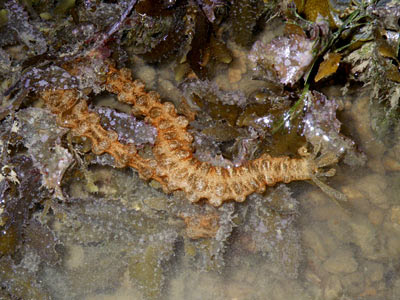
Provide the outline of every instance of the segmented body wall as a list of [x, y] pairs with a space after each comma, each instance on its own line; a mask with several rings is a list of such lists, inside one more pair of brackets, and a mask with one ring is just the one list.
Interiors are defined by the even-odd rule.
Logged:
[[272, 157], [265, 154], [240, 166], [229, 168], [217, 167], [205, 162], [198, 161], [193, 155], [192, 143], [193, 138], [187, 130], [188, 120], [183, 116], [178, 115], [173, 104], [168, 102], [162, 103], [159, 95], [155, 92], [146, 92], [144, 84], [131, 79], [130, 71], [125, 69], [118, 70], [110, 65], [105, 85], [108, 91], [117, 95], [119, 101], [132, 105], [132, 111], [135, 115], [139, 114], [145, 116], [146, 120], [157, 129], [157, 136], [153, 149], [153, 158], [145, 159], [138, 154], [134, 145], [126, 145], [118, 141], [118, 134], [111, 130], [105, 130], [100, 124], [100, 120], [96, 113], [89, 111], [86, 101], [74, 90], [47, 90], [42, 93], [42, 97], [50, 110], [58, 116], [58, 121], [61, 126], [70, 128], [74, 134], [89, 138], [92, 142], [92, 150], [94, 154], [108, 153], [113, 156], [118, 167], [130, 166], [136, 169], [141, 177], [145, 179], [153, 179], [159, 182], [166, 193], [178, 190], [183, 190], [190, 201], [195, 202], [205, 198], [211, 205], [218, 206], [229, 200], [243, 202], [250, 193], [264, 191], [266, 186], [271, 186], [279, 182], [287, 183], [296, 180], [309, 180], [317, 170], [312, 160], [306, 157], [299, 158], [281, 157]]

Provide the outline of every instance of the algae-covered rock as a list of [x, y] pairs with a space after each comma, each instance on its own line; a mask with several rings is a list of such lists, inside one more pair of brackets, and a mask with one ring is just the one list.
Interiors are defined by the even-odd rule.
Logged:
[[244, 107], [247, 103], [248, 99], [247, 99], [245, 94], [241, 91], [236, 91], [228, 92], [220, 90], [217, 85], [213, 82], [206, 80], [201, 81], [197, 80], [195, 81], [187, 81], [181, 84], [181, 88], [183, 91], [185, 97], [190, 103], [192, 107], [201, 106], [201, 102], [196, 99], [196, 96], [200, 98], [203, 102], [207, 102], [209, 103]]
[[308, 142], [312, 144], [316, 148], [320, 147], [321, 151], [321, 154], [333, 155], [339, 158], [343, 155], [346, 163], [350, 165], [363, 165], [367, 158], [361, 153], [358, 152], [355, 146], [355, 142], [340, 133], [341, 122], [336, 117], [336, 112], [338, 108], [338, 105], [335, 100], [328, 99], [322, 94], [318, 92], [309, 92], [308, 94], [307, 111], [303, 117], [304, 128], [303, 132]]
[[307, 38], [303, 35], [295, 34], [289, 34], [291, 35], [278, 37], [266, 44], [260, 41], [255, 42], [249, 54], [249, 58], [253, 63], [253, 69], [257, 72], [264, 78], [285, 85], [292, 85], [298, 81], [303, 76], [310, 66], [313, 60], [314, 56], [313, 48], [316, 42]]
[[108, 130], [110, 129], [116, 131], [118, 134], [118, 140], [122, 143], [126, 144], [130, 143], [139, 146], [147, 143], [152, 145], [155, 141], [157, 130], [152, 126], [143, 121], [137, 120], [134, 116], [116, 111], [106, 107], [95, 107], [94, 109], [101, 117], [100, 121], [102, 126]]
[[62, 199], [63, 197], [60, 187], [64, 173], [73, 161], [72, 155], [61, 144], [61, 138], [67, 131], [67, 129], [59, 127], [56, 122], [56, 117], [50, 114], [45, 110], [37, 108], [29, 108], [19, 111], [16, 115], [18, 121], [15, 126], [17, 132], [22, 138], [23, 143], [32, 159], [35, 165], [40, 171], [43, 177], [43, 186], [50, 190], [54, 190], [56, 196]]
[[143, 293], [147, 299], [159, 299], [165, 283], [165, 278], [163, 265], [170, 257], [173, 252], [173, 244], [159, 243], [161, 244], [153, 244], [148, 246], [143, 252], [133, 256], [130, 260], [128, 269], [131, 280], [134, 282]]
[[48, 300], [52, 299], [50, 295], [42, 285], [33, 274], [31, 274], [28, 270], [24, 269], [23, 265], [15, 265], [11, 258], [4, 256], [0, 259], [0, 278], [1, 282], [0, 285], [3, 291], [10, 296], [10, 299], [16, 299], [14, 298], [25, 299], [29, 299]]
[[34, 206], [42, 201], [48, 194], [46, 190], [41, 185], [41, 176], [38, 169], [35, 168], [30, 157], [22, 156], [16, 156], [8, 160], [6, 165], [3, 164], [2, 171], [11, 175], [9, 176], [0, 175], [0, 193], [2, 201], [1, 208], [1, 212], [0, 216], [2, 221], [0, 240], [2, 255], [7, 254], [13, 254], [22, 243], [24, 238], [23, 231], [29, 222]]
[[[25, 45], [29, 50], [31, 52], [37, 55], [43, 54], [47, 49], [47, 44], [45, 39], [42, 33], [37, 27], [31, 24], [28, 14], [25, 10], [23, 6], [18, 3], [18, 1], [10, 0], [6, 2], [5, 6], [7, 10], [7, 19], [8, 21], [6, 25], [8, 30], [16, 34], [19, 41]], [[0, 43], [3, 45], [4, 42]]]
[[237, 229], [239, 236], [235, 241], [234, 247], [253, 254], [260, 254], [266, 257], [271, 264], [271, 270], [278, 274], [283, 274], [292, 278], [297, 278], [298, 274], [298, 269], [302, 259], [302, 254], [299, 236], [295, 224], [298, 213], [297, 201], [292, 197], [289, 189], [284, 185], [280, 185], [275, 188], [270, 188], [270, 191], [264, 196], [257, 194], [249, 195], [249, 204], [242, 213], [243, 222]]
[[205, 271], [216, 271], [221, 272], [225, 264], [224, 255], [228, 246], [227, 243], [234, 227], [237, 227], [234, 221], [235, 215], [235, 206], [232, 202], [218, 208], [207, 206], [192, 206], [182, 194], [177, 193], [170, 206], [170, 212], [183, 220], [185, 224], [185, 228], [182, 234], [184, 238], [184, 252], [185, 261], [199, 269]]
[[144, 295], [150, 299], [156, 299], [161, 294], [164, 283], [164, 268], [162, 262], [167, 262], [174, 252], [174, 246], [177, 235], [173, 227], [167, 227], [164, 218], [155, 218], [148, 216], [138, 208], [130, 208], [123, 205], [117, 200], [102, 198], [96, 200], [90, 199], [77, 199], [66, 209], [60, 206], [55, 206], [54, 209], [61, 218], [53, 226], [53, 231], [55, 235], [64, 245], [67, 251], [72, 251], [79, 245], [83, 256], [82, 261], [73, 262], [74, 258], [70, 258], [70, 268], [65, 271], [61, 271], [56, 268], [48, 267], [42, 275], [53, 295], [57, 295], [63, 299], [71, 299], [67, 297], [81, 298], [85, 295], [97, 294], [100, 289], [114, 289], [121, 284], [124, 275], [129, 269], [129, 277], [134, 288], [142, 291]]

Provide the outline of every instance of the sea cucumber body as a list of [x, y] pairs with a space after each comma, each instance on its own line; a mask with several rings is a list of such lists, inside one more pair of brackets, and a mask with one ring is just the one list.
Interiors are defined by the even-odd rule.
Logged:
[[130, 71], [124, 69], [118, 70], [110, 66], [105, 85], [108, 91], [117, 95], [118, 100], [132, 105], [132, 113], [146, 116], [146, 121], [153, 125], [157, 130], [157, 137], [152, 150], [153, 158], [146, 159], [140, 156], [133, 145], [126, 145], [119, 142], [117, 133], [113, 131], [104, 129], [100, 124], [99, 117], [93, 112], [89, 111], [85, 100], [79, 97], [77, 91], [69, 90], [43, 91], [42, 97], [50, 110], [58, 116], [58, 121], [61, 126], [71, 128], [74, 134], [87, 137], [92, 141], [92, 151], [96, 154], [107, 152], [113, 156], [118, 167], [130, 166], [136, 169], [141, 177], [145, 179], [154, 179], [160, 183], [164, 191], [168, 193], [177, 190], [183, 190], [190, 201], [195, 202], [204, 199], [214, 206], [218, 206], [227, 201], [232, 200], [240, 202], [244, 201], [249, 193], [265, 191], [265, 186], [271, 186], [279, 182], [287, 183], [296, 180], [308, 180], [316, 170], [313, 161], [305, 157], [300, 158], [278, 157], [272, 157], [265, 154], [257, 159], [247, 162], [241, 166], [229, 168], [216, 167], [206, 162], [202, 162], [194, 158], [192, 146], [193, 137], [187, 132], [188, 120], [184, 117], [178, 115], [173, 103], [162, 103], [159, 95], [155, 92], [146, 92], [143, 83], [136, 81], [132, 81]]

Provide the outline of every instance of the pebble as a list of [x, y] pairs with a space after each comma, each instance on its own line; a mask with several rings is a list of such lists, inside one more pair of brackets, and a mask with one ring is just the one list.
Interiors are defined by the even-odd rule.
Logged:
[[348, 217], [343, 209], [338, 206], [332, 199], [328, 198], [329, 202], [330, 201], [327, 205], [315, 207], [311, 210], [311, 215], [313, 220], [317, 221], [322, 222], [328, 221], [334, 219], [341, 220], [343, 221], [348, 219]]
[[388, 186], [384, 176], [374, 173], [376, 174], [371, 174], [364, 177], [359, 180], [356, 184], [356, 188], [368, 198], [371, 203], [381, 208], [385, 209], [389, 208], [388, 198], [386, 194], [387, 186]]
[[382, 160], [383, 165], [386, 171], [392, 172], [395, 171], [399, 172], [400, 170], [400, 161], [394, 158], [390, 157], [384, 157]]
[[370, 222], [374, 225], [378, 226], [378, 225], [382, 224], [382, 222], [384, 218], [384, 214], [382, 210], [377, 208], [376, 208], [372, 210], [368, 213], [368, 218]]
[[369, 259], [377, 259], [381, 257], [380, 241], [377, 237], [377, 233], [375, 228], [373, 224], [367, 218], [362, 215], [354, 215], [352, 220], [349, 224], [352, 229], [353, 242], [360, 248], [362, 255]]
[[[382, 142], [378, 141], [375, 137], [371, 129], [371, 123], [369, 110], [370, 102], [369, 95], [365, 95], [357, 99], [352, 106], [351, 115], [354, 121], [352, 124], [355, 128], [359, 136], [358, 142], [360, 141], [358, 146], [364, 150], [369, 158], [373, 158], [382, 157], [386, 149]], [[380, 164], [375, 164], [378, 166]]]
[[336, 244], [337, 244], [333, 236], [326, 234], [328, 230], [319, 226], [314, 228], [308, 227], [303, 231], [302, 237], [305, 247], [311, 248], [313, 251], [313, 255], [314, 255], [321, 259], [326, 259], [330, 253], [330, 249], [334, 249]]
[[367, 163], [367, 167], [373, 171], [374, 172], [383, 175], [385, 174], [385, 168], [383, 164], [382, 158], [380, 157], [375, 157], [377, 158], [372, 158], [368, 159]]
[[347, 293], [354, 296], [357, 295], [357, 296], [363, 292], [365, 288], [365, 281], [364, 274], [360, 272], [353, 272], [355, 273], [348, 274], [342, 277], [341, 276], [341, 281], [343, 288], [346, 292]]
[[305, 205], [305, 208], [309, 210], [318, 207], [326, 205], [328, 202], [328, 197], [321, 191], [317, 189], [313, 189], [308, 192], [301, 195], [300, 201]]
[[326, 271], [330, 273], [337, 274], [346, 273], [346, 274], [355, 272], [358, 268], [358, 264], [353, 255], [352, 251], [349, 249], [337, 249], [335, 253], [331, 256], [323, 263], [323, 267]]
[[398, 257], [400, 254], [400, 237], [398, 232], [392, 231], [389, 233], [387, 233], [386, 248], [387, 256], [392, 257]]
[[227, 80], [227, 76], [224, 74], [220, 74], [215, 77], [214, 82], [217, 84], [218, 88], [224, 91], [229, 91], [233, 88], [232, 87], [229, 80]]
[[245, 53], [239, 50], [233, 49], [232, 53], [234, 57], [234, 59], [230, 65], [230, 67], [228, 71], [228, 78], [231, 84], [239, 82], [241, 80], [242, 76], [246, 71], [247, 70], [246, 61], [246, 57]]
[[333, 218], [340, 219], [348, 219], [344, 211], [328, 196], [319, 190], [315, 189], [301, 197], [299, 200], [304, 205], [304, 209], [308, 212], [307, 215], [307, 219], [311, 219], [314, 221], [320, 222], [329, 220]]
[[[376, 206], [370, 203], [367, 197], [363, 195], [360, 197], [354, 198], [348, 201], [352, 207], [352, 210], [355, 211], [360, 214], [367, 215], [368, 215], [369, 212], [377, 208], [376, 207]], [[353, 185], [353, 189], [357, 189], [354, 187]]]
[[247, 70], [247, 64], [248, 62], [246, 56], [247, 58], [247, 54], [244, 51], [236, 49], [234, 49], [233, 48], [232, 53], [235, 58], [231, 65], [232, 67], [237, 69], [241, 71], [241, 73], [245, 73]]
[[351, 227], [347, 224], [349, 223], [345, 221], [340, 218], [334, 218], [329, 220], [328, 220], [327, 224], [330, 231], [335, 237], [343, 243], [348, 243], [352, 242]]
[[324, 260], [323, 260], [319, 258], [314, 254], [313, 250], [306, 248], [304, 252], [304, 256], [306, 257], [306, 262], [309, 267], [313, 270], [311, 271], [316, 273], [314, 274], [307, 274], [307, 280], [311, 281], [315, 281], [317, 282], [322, 280], [319, 278], [323, 278], [326, 274], [327, 273], [322, 267]]
[[[271, 293], [268, 297], [269, 300], [279, 300], [294, 299], [298, 299], [311, 300], [302, 286], [299, 281], [291, 280], [284, 280], [280, 281], [276, 281], [276, 284], [271, 283], [272, 287], [271, 289]], [[242, 299], [250, 299], [247, 297]]]
[[364, 271], [365, 276], [372, 282], [377, 282], [383, 279], [384, 268], [383, 265], [375, 262], [368, 261], [363, 265]]
[[324, 291], [324, 299], [327, 300], [332, 300], [337, 299], [341, 296], [343, 289], [342, 290], [342, 285], [338, 276], [337, 275], [333, 275], [329, 277], [326, 283]]
[[242, 76], [242, 72], [238, 69], [232, 68], [230, 68], [228, 72], [228, 78], [230, 83], [236, 83], [240, 81]]
[[155, 83], [156, 76], [156, 72], [154, 68], [147, 65], [142, 65], [144, 66], [140, 66], [135, 72], [136, 77], [144, 82], [146, 86], [146, 88], [153, 88]]
[[306, 269], [304, 273], [304, 277], [307, 281], [312, 283], [314, 285], [320, 285], [321, 281], [322, 281], [320, 277], [312, 271], [310, 269]]
[[398, 143], [398, 144], [388, 151], [387, 155], [385, 155], [382, 159], [383, 165], [387, 171], [400, 171], [400, 143]]
[[393, 206], [391, 209], [390, 213], [391, 217], [391, 221], [396, 224], [399, 224], [400, 226], [400, 206]]
[[400, 299], [400, 278], [399, 278], [394, 281], [393, 287], [391, 291], [391, 295], [390, 299]]
[[350, 185], [343, 186], [341, 189], [341, 190], [347, 197], [349, 201], [360, 198], [363, 198], [364, 196], [361, 192], [361, 191], [355, 188], [354, 184], [348, 184]]
[[159, 78], [157, 82], [158, 82], [158, 88], [157, 90], [161, 96], [162, 99], [174, 102], [177, 107], [177, 103], [178, 105], [181, 98], [182, 98], [182, 94], [180, 90], [169, 80], [161, 78]]
[[85, 255], [83, 247], [79, 245], [74, 245], [74, 244], [69, 247], [68, 252], [69, 253], [68, 257], [65, 262], [65, 265], [67, 269], [71, 270], [76, 269], [83, 265], [85, 260]]

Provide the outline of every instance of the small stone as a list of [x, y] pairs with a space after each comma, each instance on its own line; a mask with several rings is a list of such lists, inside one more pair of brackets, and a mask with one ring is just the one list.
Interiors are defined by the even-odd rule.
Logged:
[[147, 208], [149, 208], [155, 211], [163, 211], [167, 209], [167, 199], [164, 197], [146, 197], [143, 201]]
[[360, 179], [356, 185], [357, 189], [367, 197], [371, 203], [381, 208], [385, 209], [389, 207], [388, 200], [386, 193], [387, 187], [387, 183], [384, 176], [375, 173], [375, 174], [368, 175]]
[[365, 283], [364, 274], [360, 272], [355, 272], [341, 277], [341, 282], [344, 290], [349, 294], [353, 296], [357, 295], [357, 296], [363, 292], [365, 288]]
[[375, 282], [379, 281], [383, 279], [384, 268], [382, 264], [377, 263], [373, 262], [368, 262], [364, 264], [364, 273], [366, 276], [370, 281]]
[[400, 237], [396, 231], [396, 233], [392, 231], [391, 234], [387, 234], [386, 248], [387, 254], [390, 257], [398, 257], [400, 254]]
[[232, 84], [240, 81], [242, 76], [242, 72], [238, 69], [232, 68], [230, 68], [228, 72], [229, 83], [230, 82]]
[[359, 190], [355, 188], [354, 184], [350, 184], [352, 185], [343, 186], [341, 189], [341, 190], [347, 197], [349, 201], [356, 199], [361, 198], [365, 197], [364, 196]]
[[[387, 149], [382, 142], [375, 138], [374, 134], [371, 128], [371, 122], [369, 110], [370, 104], [370, 95], [364, 95], [366, 96], [359, 97], [353, 104], [351, 112], [351, 116], [354, 120], [354, 126], [358, 133], [360, 142], [358, 146], [362, 148], [365, 152], [369, 158], [371, 158], [376, 161], [375, 158], [379, 158], [384, 156], [384, 153]], [[379, 168], [379, 163], [374, 163], [374, 167]]]
[[350, 250], [344, 249], [338, 249], [335, 253], [326, 260], [323, 264], [324, 269], [329, 272], [335, 274], [346, 273], [352, 273], [356, 271], [358, 267], [358, 263], [357, 262], [354, 258], [353, 254]]
[[391, 220], [393, 223], [400, 224], [400, 206], [393, 206], [391, 209]]
[[149, 184], [152, 188], [157, 189], [161, 189], [162, 187], [162, 186], [158, 181], [152, 180], [151, 180]]
[[138, 79], [142, 80], [146, 85], [147, 89], [148, 88], [154, 87], [156, 75], [156, 73], [155, 69], [149, 66], [145, 65], [144, 65], [140, 67], [135, 71], [135, 75], [136, 75]]
[[368, 286], [367, 286], [363, 292], [358, 296], [363, 297], [374, 297], [377, 299], [384, 299], [384, 297], [378, 298], [380, 297], [376, 297], [377, 296], [377, 292], [376, 288]]
[[336, 242], [333, 238], [333, 236], [330, 236], [323, 233], [327, 231], [320, 228], [315, 228], [307, 227], [303, 232], [302, 239], [303, 237], [304, 246], [313, 249], [313, 255], [317, 256], [318, 258], [325, 259], [327, 258], [330, 252], [329, 249], [334, 249]]
[[373, 209], [375, 210], [371, 210], [368, 214], [368, 218], [372, 224], [377, 226], [381, 224], [383, 220], [384, 216], [384, 214], [382, 210], [380, 209]]
[[398, 143], [398, 144], [391, 148], [387, 153], [382, 159], [383, 166], [384, 166], [387, 171], [400, 171], [400, 143]]
[[400, 278], [399, 278], [395, 280], [393, 286], [392, 290], [391, 290], [389, 298], [392, 299], [399, 299], [400, 297]]
[[384, 157], [382, 160], [383, 165], [386, 171], [392, 172], [396, 172], [400, 171], [400, 161], [397, 160], [391, 157]]
[[74, 244], [69, 247], [68, 252], [68, 257], [66, 260], [65, 265], [67, 269], [71, 270], [79, 268], [83, 264], [85, 263], [85, 258], [84, 247], [83, 249], [81, 245], [74, 245]]
[[232, 89], [232, 87], [229, 80], [228, 81], [225, 74], [218, 74], [214, 79], [214, 81], [218, 87], [220, 89], [224, 91], [228, 91]]
[[322, 280], [321, 279], [318, 275], [309, 269], [306, 269], [304, 273], [304, 277], [306, 280], [306, 281], [310, 282], [314, 285], [318, 285], [319, 286]]
[[382, 160], [381, 156], [376, 158], [372, 158], [367, 161], [367, 167], [373, 171], [375, 173], [379, 174], [383, 176], [385, 173], [385, 169]]
[[381, 247], [380, 242], [377, 236], [376, 228], [372, 224], [366, 217], [361, 215], [353, 217], [350, 223], [351, 229], [352, 227], [353, 242], [360, 248], [363, 255], [370, 259], [377, 259], [381, 257]]
[[324, 299], [328, 300], [332, 300], [340, 298], [339, 297], [342, 293], [342, 285], [338, 276], [337, 275], [333, 275], [329, 277], [326, 283], [324, 291]]
[[[268, 299], [310, 299], [306, 292], [304, 288], [298, 281], [285, 279], [285, 280], [280, 281], [276, 281], [276, 283], [274, 284], [269, 284], [272, 286], [270, 294], [274, 296]], [[247, 294], [246, 297], [240, 298], [243, 299], [249, 299], [249, 294]], [[259, 297], [253, 297], [259, 299], [261, 298]], [[264, 297], [260, 297], [265, 299], [265, 295]], [[234, 298], [229, 298], [232, 299], [236, 299]]]
[[245, 73], [247, 70], [247, 61], [246, 56], [247, 54], [243, 51], [235, 49], [233, 49], [232, 53], [234, 57], [234, 61], [231, 63], [231, 67], [236, 69], [240, 70], [241, 73]]
[[308, 217], [306, 218], [310, 218], [314, 221], [319, 222], [323, 222], [334, 218], [342, 220], [346, 220], [348, 217], [340, 207], [328, 196], [319, 190], [314, 191], [309, 193], [305, 195], [300, 199], [299, 199], [302, 204], [303, 202], [305, 207], [309, 213]]
[[182, 94], [180, 90], [169, 80], [164, 79], [160, 77], [157, 81], [158, 85], [158, 89], [157, 90], [159, 93], [162, 99], [174, 102], [176, 104], [177, 99], [181, 99], [182, 98]]
[[314, 208], [311, 214], [314, 220], [321, 222], [324, 222], [332, 220], [340, 220], [340, 222], [346, 222], [349, 218], [349, 216], [345, 213], [343, 209], [338, 206], [333, 200], [329, 198], [326, 200], [331, 200], [329, 201], [331, 202], [324, 206]]
[[349, 223], [340, 218], [333, 218], [329, 220], [328, 220], [327, 224], [330, 231], [337, 239], [344, 243], [350, 243], [352, 238], [351, 233], [351, 227], [347, 224]]

